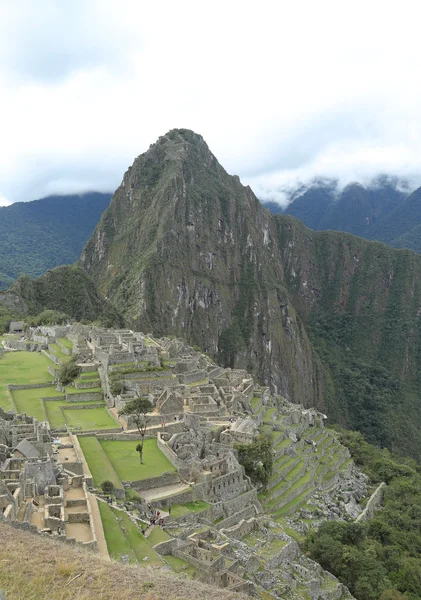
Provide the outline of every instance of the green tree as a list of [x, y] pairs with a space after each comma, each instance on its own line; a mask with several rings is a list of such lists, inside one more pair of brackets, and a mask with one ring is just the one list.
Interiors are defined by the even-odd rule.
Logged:
[[143, 453], [144, 439], [148, 422], [147, 414], [153, 411], [153, 404], [146, 398], [138, 397], [126, 403], [123, 409], [119, 411], [119, 416], [132, 416], [135, 423], [141, 436], [141, 442], [136, 446], [136, 451], [139, 452], [140, 463], [143, 464]]
[[112, 481], [106, 480], [101, 484], [101, 488], [105, 495], [106, 494], [110, 494], [110, 495], [114, 494], [114, 491], [115, 487]]
[[59, 383], [63, 386], [69, 385], [75, 379], [79, 376], [81, 370], [77, 364], [78, 357], [74, 356], [66, 363], [61, 366], [58, 372], [58, 377]]
[[246, 474], [255, 482], [259, 482], [265, 486], [268, 482], [273, 470], [273, 443], [272, 436], [268, 434], [263, 434], [258, 436], [254, 442], [249, 444], [236, 444], [235, 447], [238, 453], [239, 462], [244, 466]]

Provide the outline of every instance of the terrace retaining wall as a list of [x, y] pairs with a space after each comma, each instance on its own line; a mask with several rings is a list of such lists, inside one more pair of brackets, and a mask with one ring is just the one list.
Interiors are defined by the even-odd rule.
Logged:
[[137, 491], [147, 490], [159, 487], [178, 484], [180, 483], [180, 476], [176, 473], [168, 473], [163, 472], [160, 476], [147, 479], [130, 482], [131, 487]]

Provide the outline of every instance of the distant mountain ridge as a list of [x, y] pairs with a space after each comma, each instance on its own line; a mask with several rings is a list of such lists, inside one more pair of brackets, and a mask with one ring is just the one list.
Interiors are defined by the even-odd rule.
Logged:
[[96, 226], [102, 213], [108, 205], [111, 197], [110, 193], [93, 192], [77, 195], [51, 196], [29, 202], [21, 202], [0, 208], [0, 289], [6, 289], [22, 272], [36, 278], [48, 270], [60, 265], [73, 263], [79, 258], [81, 250]]
[[411, 193], [400, 189], [397, 179], [383, 177], [366, 186], [356, 183], [349, 184], [341, 192], [337, 190], [335, 182], [316, 184], [293, 193], [293, 201], [284, 210], [273, 202], [262, 203], [274, 214], [289, 214], [299, 219], [307, 226], [315, 230], [332, 230], [348, 232], [367, 239], [382, 241], [393, 247], [411, 249], [421, 254], [421, 187]]

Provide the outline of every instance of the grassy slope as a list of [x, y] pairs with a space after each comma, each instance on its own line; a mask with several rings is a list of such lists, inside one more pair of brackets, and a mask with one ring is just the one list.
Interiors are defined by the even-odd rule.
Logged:
[[52, 381], [52, 377], [48, 372], [46, 367], [52, 363], [43, 355], [38, 353], [24, 352], [6, 352], [0, 359], [0, 405], [8, 410], [12, 408], [6, 386], [7, 383], [32, 384]]
[[78, 439], [84, 454], [96, 486], [100, 486], [105, 480], [109, 480], [117, 487], [121, 488], [122, 485], [120, 480], [112, 465], [96, 437], [92, 436], [80, 436]]
[[[117, 562], [111, 564], [90, 553], [55, 541], [50, 538], [19, 531], [5, 524], [0, 524], [0, 565], [0, 589], [5, 591], [7, 600], [92, 600], [96, 598], [103, 600], [169, 600], [182, 600], [199, 598], [203, 600], [245, 600], [245, 596], [178, 577], [162, 570], [152, 571], [140, 565], [133, 566], [121, 564]], [[75, 575], [82, 575], [73, 581]]]
[[162, 472], [167, 471], [175, 472], [175, 469], [162, 452], [158, 449], [156, 439], [146, 439], [144, 444], [143, 457], [143, 466], [139, 462], [139, 455], [136, 451], [137, 441], [101, 441], [101, 445], [118, 475], [124, 481], [133, 481], [160, 476]]

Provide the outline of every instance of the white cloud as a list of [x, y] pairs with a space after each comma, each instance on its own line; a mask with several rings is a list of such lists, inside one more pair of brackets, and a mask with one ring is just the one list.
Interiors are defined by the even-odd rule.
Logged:
[[9, 200], [3, 196], [0, 195], [0, 207], [2, 207], [7, 206], [11, 204]]
[[356, 0], [347, 10], [343, 3], [331, 0], [232, 2], [213, 1], [212, 5], [190, 1], [144, 3], [137, 0], [75, 0], [66, 4], [58, 0], [0, 0], [0, 193], [12, 201], [29, 200], [49, 193], [116, 189], [128, 164], [161, 135], [173, 127], [187, 127], [201, 133], [224, 167], [250, 184], [261, 198], [283, 198], [281, 189], [319, 175], [338, 178], [341, 183], [369, 179], [380, 173], [389, 173], [421, 183], [421, 56], [418, 49], [417, 2], [405, 0], [395, 3]]

